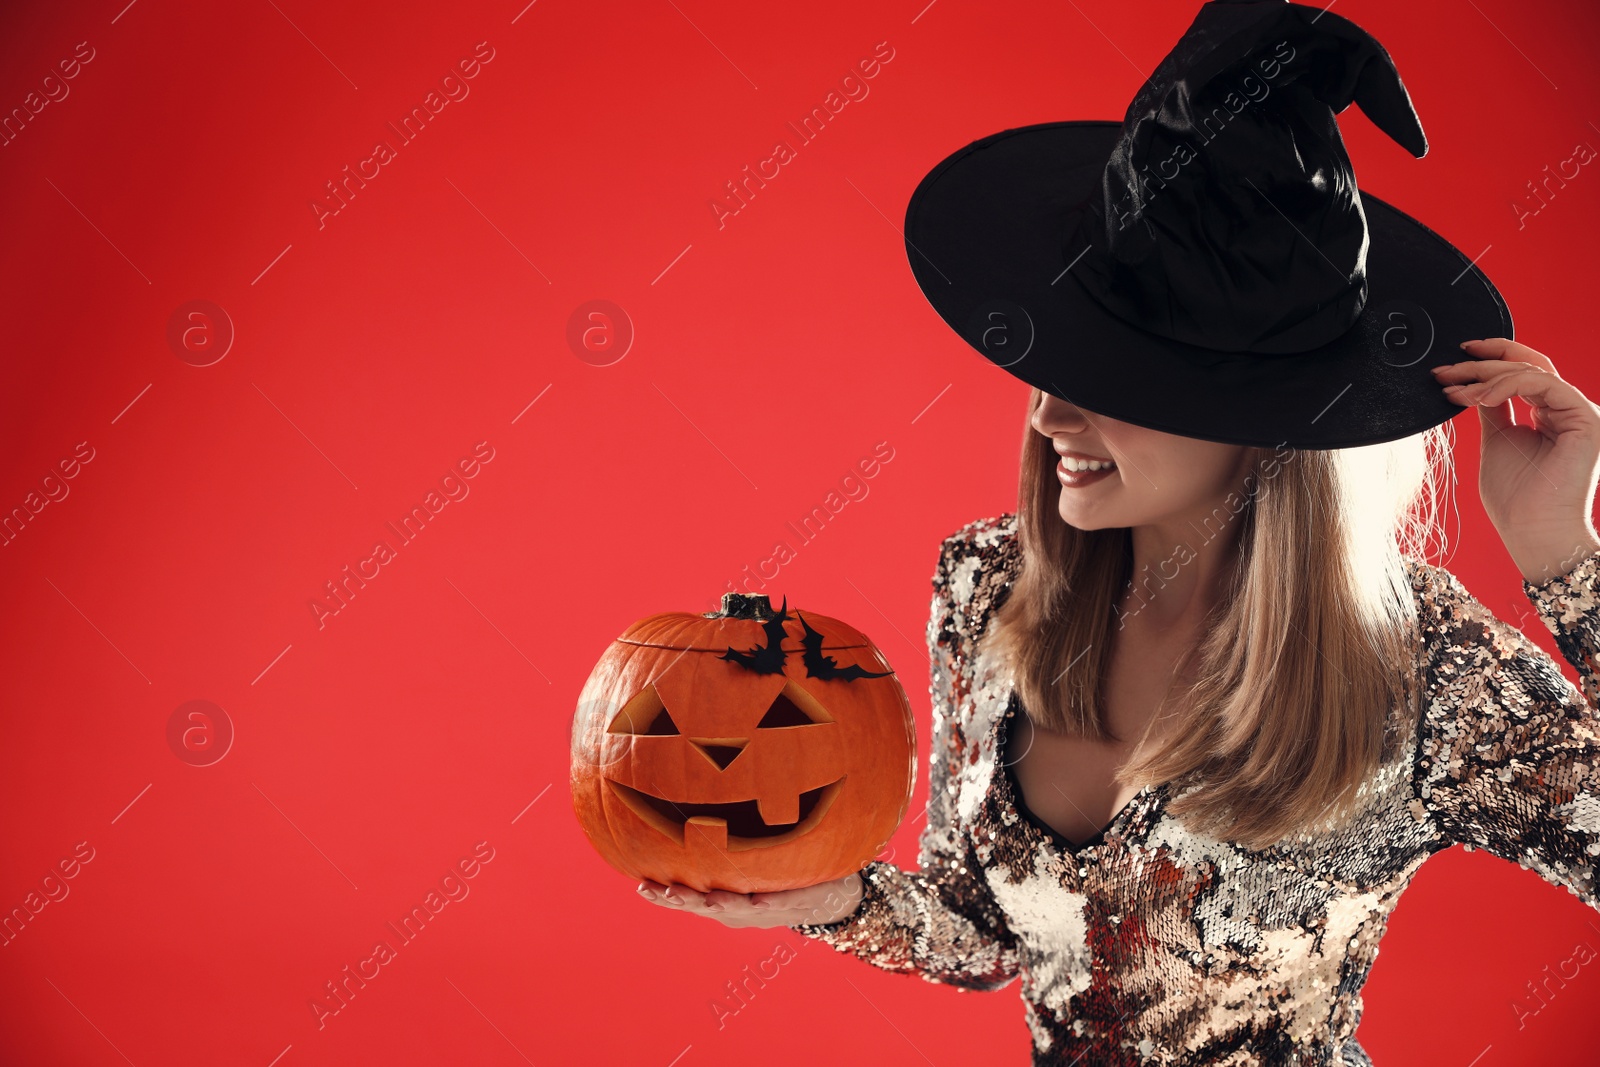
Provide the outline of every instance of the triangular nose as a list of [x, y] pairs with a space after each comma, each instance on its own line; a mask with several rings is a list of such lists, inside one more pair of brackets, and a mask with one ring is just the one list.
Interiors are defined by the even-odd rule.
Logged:
[[690, 738], [689, 740], [720, 769], [726, 769], [749, 742], [749, 738]]

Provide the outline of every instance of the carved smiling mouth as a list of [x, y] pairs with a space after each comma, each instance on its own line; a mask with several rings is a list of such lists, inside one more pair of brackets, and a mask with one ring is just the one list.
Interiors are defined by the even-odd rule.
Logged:
[[[763, 803], [755, 799], [720, 803], [697, 803], [672, 801], [628, 786], [611, 779], [605, 780], [616, 796], [644, 821], [681, 845], [685, 843], [685, 826], [691, 826], [713, 843], [731, 850], [767, 847], [785, 842], [808, 832], [822, 819], [844, 781], [842, 777], [829, 784], [799, 793], [793, 804]], [[782, 821], [787, 813], [793, 816]]]

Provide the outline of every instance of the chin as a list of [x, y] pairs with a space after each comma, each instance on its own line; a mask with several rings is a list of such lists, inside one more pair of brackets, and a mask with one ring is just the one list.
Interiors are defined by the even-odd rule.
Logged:
[[[1094, 510], [1068, 506], [1064, 504], [1058, 508], [1058, 513], [1063, 521], [1068, 525], [1081, 530], [1086, 531], [1109, 528], [1117, 524], [1106, 521], [1103, 517], [1084, 513]], [[1072, 490], [1063, 489], [1063, 494]]]

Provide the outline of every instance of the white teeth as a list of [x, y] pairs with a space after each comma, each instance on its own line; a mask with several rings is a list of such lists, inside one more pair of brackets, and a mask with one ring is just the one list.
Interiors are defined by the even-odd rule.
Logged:
[[1086, 461], [1064, 456], [1062, 462], [1065, 468], [1072, 471], [1096, 471], [1114, 468], [1115, 464], [1111, 461]]

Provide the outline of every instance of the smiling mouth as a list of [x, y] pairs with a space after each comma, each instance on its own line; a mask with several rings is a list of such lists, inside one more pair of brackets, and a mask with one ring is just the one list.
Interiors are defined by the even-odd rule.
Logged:
[[[737, 802], [707, 803], [676, 802], [633, 788], [611, 779], [606, 780], [615, 795], [642, 820], [681, 845], [685, 844], [685, 827], [690, 825], [714, 843], [720, 844], [725, 837], [727, 850], [768, 847], [786, 842], [811, 830], [824, 816], [844, 781], [843, 777], [829, 784], [802, 792], [788, 808], [794, 817], [786, 822], [770, 822], [762, 813], [762, 805], [756, 798]], [[768, 803], [768, 816], [775, 820], [782, 817], [784, 805]]]

